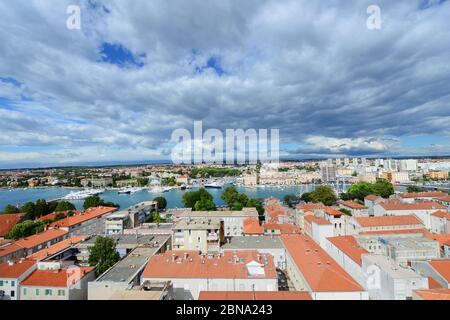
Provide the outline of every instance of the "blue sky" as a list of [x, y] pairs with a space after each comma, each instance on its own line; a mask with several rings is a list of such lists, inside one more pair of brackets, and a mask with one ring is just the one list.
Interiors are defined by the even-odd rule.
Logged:
[[168, 158], [173, 144], [170, 140], [173, 130], [181, 128], [192, 130], [194, 121], [202, 120], [205, 128], [230, 129], [280, 129], [281, 156], [285, 158], [305, 158], [345, 156], [388, 157], [450, 155], [450, 63], [450, 2], [441, 0], [379, 0], [382, 22], [380, 30], [370, 30], [366, 27], [368, 0], [335, 1], [277, 0], [222, 1], [180, 0], [124, 1], [78, 0], [82, 16], [81, 30], [68, 30], [66, 26], [68, 0], [54, 1], [20, 0], [0, 4], [3, 15], [0, 27], [0, 168], [155, 160]]

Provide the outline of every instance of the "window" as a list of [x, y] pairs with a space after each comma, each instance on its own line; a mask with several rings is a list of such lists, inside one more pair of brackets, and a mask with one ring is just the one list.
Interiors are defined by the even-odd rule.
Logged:
[[23, 291], [23, 295], [27, 295], [27, 288], [24, 288]]
[[1, 286], [5, 285], [3, 284], [3, 280], [0, 280], [0, 286]]
[[45, 295], [47, 296], [51, 296], [52, 294], [52, 290], [50, 289], [45, 289]]
[[11, 281], [11, 286], [15, 287], [13, 286], [15, 286], [15, 281]]
[[15, 297], [15, 291], [11, 291], [10, 295], [12, 298]]
[[40, 295], [40, 291], [41, 290], [37, 289], [35, 291], [36, 296], [39, 296]]
[[63, 290], [58, 290], [58, 296], [65, 296], [65, 291]]

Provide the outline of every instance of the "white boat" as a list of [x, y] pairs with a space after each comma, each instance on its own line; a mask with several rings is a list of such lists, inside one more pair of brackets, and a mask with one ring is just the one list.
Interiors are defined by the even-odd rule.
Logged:
[[143, 190], [142, 188], [134, 187], [126, 187], [122, 188], [118, 190], [118, 194], [132, 194]]
[[102, 189], [84, 189], [86, 190], [76, 191], [72, 192], [67, 195], [62, 199], [66, 200], [81, 200], [85, 199], [90, 196], [97, 195], [102, 193], [106, 190]]
[[214, 183], [205, 184], [204, 187], [207, 188], [214, 188], [219, 189], [223, 188], [224, 184], [222, 183], [216, 182], [212, 182]]

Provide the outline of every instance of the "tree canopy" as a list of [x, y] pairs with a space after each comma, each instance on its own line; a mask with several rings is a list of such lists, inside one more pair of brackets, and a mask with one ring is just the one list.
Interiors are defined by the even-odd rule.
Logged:
[[371, 194], [377, 195], [382, 197], [387, 198], [394, 193], [394, 186], [388, 180], [384, 179], [379, 179], [374, 183], [361, 182], [350, 187], [346, 194], [345, 193], [343, 198], [348, 199], [357, 199], [363, 202], [365, 197]]
[[118, 207], [120, 206], [111, 202], [106, 202], [97, 195], [93, 195], [95, 196], [90, 196], [86, 198], [84, 202], [83, 207], [85, 210], [92, 207], [106, 206], [109, 207]]
[[89, 265], [96, 267], [95, 271], [97, 276], [102, 274], [120, 260], [120, 256], [116, 250], [116, 246], [114, 240], [110, 238], [106, 237], [98, 236], [93, 247], [89, 248]]
[[67, 201], [59, 201], [55, 209], [56, 213], [57, 212], [65, 211], [76, 210], [75, 206], [71, 203]]
[[4, 238], [15, 240], [29, 236], [43, 231], [45, 223], [42, 221], [37, 220], [37, 221], [26, 220], [26, 221], [19, 223], [13, 227], [13, 229], [6, 234]]
[[152, 200], [155, 201], [158, 203], [158, 209], [163, 210], [167, 207], [167, 201], [164, 197], [160, 196], [161, 197], [157, 197]]
[[[199, 211], [197, 208], [202, 208], [203, 211], [205, 207], [211, 208], [215, 208], [211, 210], [215, 210], [216, 206], [214, 203], [213, 197], [205, 188], [201, 188], [197, 191], [187, 192], [183, 195], [183, 203], [186, 207], [191, 208], [195, 211]], [[199, 203], [196, 208], [196, 205], [198, 201]]]
[[337, 202], [337, 198], [333, 189], [333, 188], [327, 185], [322, 185], [317, 187], [314, 191], [308, 193], [304, 193], [301, 197], [302, 200], [306, 202], [321, 203], [322, 203], [327, 206], [332, 205]]

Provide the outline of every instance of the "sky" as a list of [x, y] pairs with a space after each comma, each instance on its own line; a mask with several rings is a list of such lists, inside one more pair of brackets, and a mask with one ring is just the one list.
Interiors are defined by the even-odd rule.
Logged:
[[[215, 0], [123, 0], [109, 1], [45, 0], [18, 0], [0, 2], [0, 168], [66, 165], [90, 163], [130, 162], [169, 159], [173, 146], [172, 131], [183, 128], [193, 131], [194, 121], [202, 121], [204, 129], [280, 129], [280, 157], [293, 159], [354, 156], [382, 157], [450, 155], [450, 1], [436, 0], [348, 0], [344, 1], [268, 0], [225, 1]], [[81, 7], [81, 28], [73, 30], [66, 28], [68, 4]], [[381, 11], [381, 28], [373, 31], [367, 27], [367, 7], [377, 4]]]

